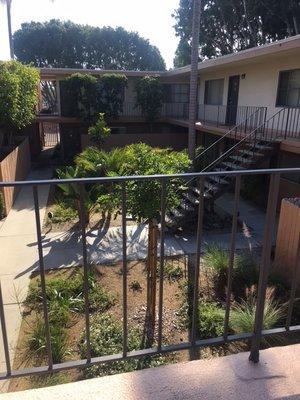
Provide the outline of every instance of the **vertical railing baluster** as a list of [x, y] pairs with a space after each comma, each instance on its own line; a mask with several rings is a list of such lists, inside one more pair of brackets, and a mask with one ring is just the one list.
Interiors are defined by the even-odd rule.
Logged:
[[198, 308], [199, 287], [200, 265], [200, 261], [202, 241], [203, 224], [204, 204], [204, 183], [205, 177], [200, 177], [198, 186], [199, 192], [198, 218], [197, 223], [196, 249], [195, 269], [194, 280], [193, 302], [192, 317], [192, 323], [191, 342], [192, 346], [195, 346], [197, 334]]
[[3, 298], [2, 291], [1, 280], [0, 282], [0, 317], [1, 323], [2, 337], [4, 350], [6, 367], [7, 376], [11, 376], [11, 365], [9, 351], [8, 339], [7, 332], [5, 315]]
[[239, 205], [240, 195], [241, 179], [241, 175], [236, 176], [234, 201], [232, 221], [232, 229], [230, 243], [230, 250], [228, 270], [227, 284], [226, 303], [226, 307], [224, 323], [224, 332], [223, 336], [225, 341], [227, 340], [229, 327], [229, 321], [231, 301], [232, 284], [233, 276], [233, 270], [235, 254], [236, 242], [236, 238], [238, 218]]
[[46, 348], [47, 350], [48, 362], [49, 370], [52, 370], [53, 366], [53, 361], [51, 341], [51, 335], [49, 323], [49, 315], [48, 311], [46, 290], [45, 271], [42, 243], [41, 227], [39, 208], [38, 188], [35, 184], [32, 189], [33, 189], [33, 194], [35, 215], [37, 238], [38, 249], [39, 263], [39, 269], [41, 282], [42, 298], [45, 327]]
[[158, 319], [158, 351], [161, 351], [162, 343], [162, 335], [163, 313], [163, 305], [164, 283], [164, 270], [165, 248], [165, 233], [166, 225], [165, 227], [166, 205], [166, 198], [167, 194], [166, 181], [165, 179], [162, 180], [161, 195], [161, 206], [160, 211], [161, 219], [160, 223], [161, 227], [160, 240], [160, 260], [159, 283], [159, 296]]
[[127, 213], [126, 194], [126, 182], [122, 182], [121, 191], [122, 189], [122, 196], [121, 194], [122, 200], [122, 278], [123, 276], [122, 285], [122, 290], [123, 312], [123, 357], [126, 357], [128, 349], [128, 329], [127, 306], [127, 299], [128, 301], [127, 294], [127, 236], [126, 217]]
[[251, 348], [249, 359], [255, 363], [259, 361], [259, 351], [262, 335], [265, 302], [267, 285], [268, 283], [268, 276], [271, 256], [272, 242], [272, 236], [275, 224], [277, 202], [279, 191], [280, 177], [280, 173], [273, 173], [271, 176], [269, 190], [268, 201], [265, 224], [264, 232], [262, 252], [259, 275], [259, 280], [257, 296], [254, 329], [254, 334], [252, 339]]
[[300, 273], [300, 234], [299, 236], [298, 247], [297, 252], [294, 270], [293, 274], [291, 290], [289, 302], [288, 307], [286, 323], [285, 325], [287, 330], [289, 330], [291, 323], [294, 304], [295, 303], [296, 291], [299, 279]]
[[90, 334], [90, 318], [89, 314], [90, 310], [89, 297], [89, 269], [87, 252], [86, 229], [86, 223], [87, 225], [86, 217], [84, 184], [79, 184], [80, 216], [81, 237], [82, 243], [83, 269], [84, 269], [84, 305], [85, 317], [86, 339], [86, 353], [87, 363], [91, 363], [91, 357]]

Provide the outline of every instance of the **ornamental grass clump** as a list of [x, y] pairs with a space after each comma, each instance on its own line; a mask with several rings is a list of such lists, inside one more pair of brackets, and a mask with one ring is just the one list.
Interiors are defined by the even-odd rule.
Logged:
[[[246, 300], [241, 300], [241, 302], [233, 305], [231, 311], [230, 322], [230, 326], [232, 330], [236, 333], [248, 333], [253, 332], [254, 326], [256, 309], [257, 301], [257, 295], [256, 288], [254, 286], [247, 290], [246, 296]], [[284, 316], [284, 312], [286, 308], [286, 304], [281, 304], [274, 299], [274, 288], [268, 288], [267, 290], [265, 303], [264, 310], [263, 329], [270, 329], [276, 326]]]

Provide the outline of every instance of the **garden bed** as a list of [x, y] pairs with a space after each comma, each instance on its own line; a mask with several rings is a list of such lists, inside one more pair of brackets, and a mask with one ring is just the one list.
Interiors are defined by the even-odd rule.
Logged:
[[[84, 332], [85, 328], [84, 305], [82, 292], [83, 282], [81, 266], [47, 272], [46, 278], [48, 305], [53, 346], [52, 350], [55, 363], [85, 358]], [[122, 263], [111, 265], [91, 266], [89, 284], [92, 356], [119, 353], [122, 349]], [[211, 338], [223, 335], [226, 277], [226, 271], [224, 266], [228, 265], [228, 253], [215, 246], [207, 250], [201, 262], [199, 309], [200, 321], [198, 327], [198, 333], [200, 338]], [[173, 344], [188, 341], [190, 324], [188, 315], [187, 288], [188, 265], [194, 261], [194, 256], [167, 258], [165, 265], [163, 323], [163, 344]], [[22, 367], [46, 365], [45, 343], [39, 281], [38, 276], [32, 278], [28, 295], [24, 305], [23, 317], [14, 364], [15, 370]], [[257, 283], [258, 271], [252, 254], [241, 253], [236, 255], [233, 289], [233, 300], [230, 324], [230, 332], [235, 333], [248, 332], [254, 321], [255, 282]], [[74, 381], [87, 378], [151, 367], [167, 363], [189, 360], [188, 351], [162, 356], [157, 356], [140, 362], [132, 360], [124, 363], [118, 363], [81, 370], [72, 370], [50, 376], [11, 379], [10, 391], [14, 391]], [[128, 263], [128, 312], [129, 350], [145, 348], [146, 280], [146, 262], [137, 261]], [[288, 289], [272, 276], [267, 300], [271, 311], [265, 321], [265, 328], [284, 325], [282, 311], [288, 295]], [[201, 349], [200, 358], [209, 358], [247, 350], [248, 342], [239, 342], [233, 344]], [[299, 309], [294, 318], [300, 319]]]

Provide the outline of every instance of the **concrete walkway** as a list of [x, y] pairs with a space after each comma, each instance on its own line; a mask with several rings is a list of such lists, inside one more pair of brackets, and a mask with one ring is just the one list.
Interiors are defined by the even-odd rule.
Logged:
[[[21, 320], [20, 309], [19, 303], [23, 301], [26, 296], [30, 274], [26, 272], [26, 266], [32, 265], [33, 261], [37, 259], [36, 233], [35, 220], [32, 191], [31, 187], [24, 187], [20, 191], [12, 208], [4, 222], [0, 227], [0, 276], [2, 288], [7, 330], [9, 342], [11, 363], [12, 363], [19, 332]], [[41, 221], [44, 219], [49, 191], [49, 186], [41, 186], [39, 190], [40, 215]], [[28, 176], [27, 180], [43, 179], [49, 179], [53, 175], [50, 169], [33, 170]], [[2, 335], [0, 335], [0, 368], [1, 372], [5, 371], [5, 361], [2, 340]], [[29, 247], [30, 243], [36, 243]]]
[[230, 400], [300, 400], [300, 345], [277, 347], [261, 351], [259, 364], [253, 364], [248, 361], [248, 353], [244, 353], [206, 360], [199, 360], [122, 374], [93, 379], [39, 389], [1, 395], [1, 400], [42, 400], [46, 399], [57, 400], [71, 399], [76, 400], [158, 400]]

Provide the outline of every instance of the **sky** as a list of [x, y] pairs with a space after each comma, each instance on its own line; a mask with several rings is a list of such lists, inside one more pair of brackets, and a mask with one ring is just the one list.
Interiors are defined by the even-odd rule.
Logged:
[[[176, 48], [178, 43], [173, 26], [175, 21], [171, 16], [174, 9], [178, 7], [179, 0], [88, 0], [81, 1], [79, 0], [56, 0], [52, 2], [49, 0], [12, 0], [12, 27], [14, 31], [20, 28], [22, 22], [35, 21], [44, 21], [54, 18], [62, 20], [70, 20], [76, 23], [87, 24], [94, 26], [113, 26], [111, 27], [121, 26], [128, 30], [136, 31], [145, 38], [150, 40], [150, 43], [157, 46], [165, 60], [168, 68], [173, 67], [173, 60]], [[0, 4], [0, 60], [8, 59], [9, 53], [7, 31], [6, 8]]]

